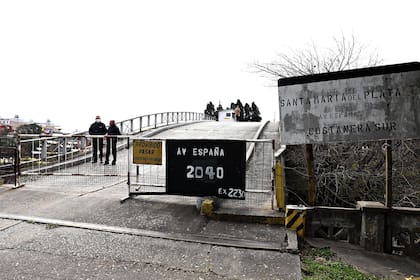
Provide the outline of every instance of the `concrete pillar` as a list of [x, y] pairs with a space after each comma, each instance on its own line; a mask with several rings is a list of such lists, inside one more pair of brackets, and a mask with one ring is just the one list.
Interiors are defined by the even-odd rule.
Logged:
[[384, 252], [385, 248], [386, 228], [386, 220], [387, 212], [390, 210], [381, 203], [379, 202], [365, 201], [357, 201], [357, 208], [361, 210], [362, 213], [361, 224], [360, 245], [365, 249], [369, 251]]

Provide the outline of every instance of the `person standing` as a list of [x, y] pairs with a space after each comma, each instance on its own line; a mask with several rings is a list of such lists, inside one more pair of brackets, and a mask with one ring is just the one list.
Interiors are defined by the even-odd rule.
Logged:
[[119, 135], [121, 135], [119, 128], [115, 125], [115, 121], [111, 120], [109, 124], [108, 133], [106, 138], [107, 142], [106, 147], [106, 156], [105, 165], [109, 165], [109, 160], [111, 149], [113, 158], [112, 165], [116, 165], [117, 151], [117, 142], [118, 138], [114, 136]]
[[241, 114], [241, 110], [239, 105], [236, 105], [235, 109], [234, 110], [235, 121], [239, 121], [240, 119]]
[[[103, 138], [101, 137], [94, 137], [96, 138], [92, 138], [93, 148], [93, 157], [92, 162], [95, 163], [97, 162], [98, 150], [99, 148], [99, 155], [100, 161], [102, 164], [103, 154]], [[107, 129], [104, 123], [101, 122], [100, 116], [96, 116], [95, 121], [90, 127], [89, 130], [89, 134], [92, 135], [104, 135], [107, 133]]]

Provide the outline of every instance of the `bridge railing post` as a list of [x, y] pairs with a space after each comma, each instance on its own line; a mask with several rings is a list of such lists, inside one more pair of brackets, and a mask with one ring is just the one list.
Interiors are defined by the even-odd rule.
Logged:
[[157, 114], [155, 114], [155, 120], [154, 127], [157, 128]]
[[19, 135], [17, 135], [16, 138], [16, 151], [15, 156], [16, 154], [15, 161], [15, 187], [17, 187], [19, 183], [20, 179], [21, 171], [21, 154], [22, 148], [21, 143], [21, 139]]
[[[65, 164], [67, 161], [67, 139], [68, 138], [64, 137], [63, 141], [63, 145], [64, 159]], [[66, 165], [64, 165], [64, 170], [66, 167]]]
[[48, 160], [47, 159], [47, 140], [43, 139], [45, 140], [42, 140], [41, 156], [41, 160], [44, 161]]
[[142, 132], [142, 116], [140, 116], [139, 119], [139, 131]]

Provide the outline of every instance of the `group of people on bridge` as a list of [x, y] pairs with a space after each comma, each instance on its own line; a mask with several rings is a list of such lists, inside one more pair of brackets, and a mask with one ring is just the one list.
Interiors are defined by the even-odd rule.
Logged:
[[110, 154], [112, 151], [113, 160], [111, 165], [116, 165], [117, 153], [117, 135], [122, 135], [119, 129], [116, 125], [114, 120], [110, 120], [108, 129], [105, 124], [101, 122], [100, 116], [96, 116], [94, 124], [92, 123], [89, 129], [89, 135], [100, 136], [102, 137], [92, 137], [93, 151], [92, 162], [97, 164], [98, 158], [98, 151], [99, 153], [99, 157], [100, 163], [103, 163], [103, 147], [104, 143], [103, 140], [106, 139], [106, 150], [105, 161], [104, 165], [109, 165]]

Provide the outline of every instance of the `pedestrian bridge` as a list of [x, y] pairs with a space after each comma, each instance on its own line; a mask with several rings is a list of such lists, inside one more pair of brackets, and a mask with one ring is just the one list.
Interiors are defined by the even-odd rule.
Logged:
[[[246, 147], [244, 158], [246, 159], [244, 199], [239, 200], [227, 199], [219, 199], [219, 206], [228, 208], [265, 209], [277, 209], [274, 188], [274, 139], [278, 139], [278, 129], [275, 124], [255, 122], [219, 122], [206, 118], [203, 114], [188, 112], [166, 112], [137, 117], [117, 123], [123, 135], [118, 136], [118, 149], [116, 165], [104, 165], [100, 163], [92, 163], [92, 149], [91, 144], [98, 136], [89, 136], [86, 132], [69, 135], [20, 135], [17, 164], [15, 185], [54, 191], [65, 192], [88, 193], [111, 187], [123, 196], [167, 195], [167, 166], [166, 141], [171, 140], [205, 139], [210, 140], [230, 140], [234, 139], [245, 143]], [[133, 163], [133, 142], [138, 140], [157, 141], [162, 142], [162, 165], [140, 164]], [[214, 178], [216, 169], [208, 169], [191, 175], [203, 176], [209, 170]], [[188, 199], [181, 196], [171, 196], [171, 199]]]

